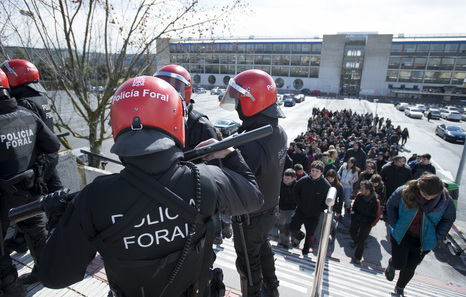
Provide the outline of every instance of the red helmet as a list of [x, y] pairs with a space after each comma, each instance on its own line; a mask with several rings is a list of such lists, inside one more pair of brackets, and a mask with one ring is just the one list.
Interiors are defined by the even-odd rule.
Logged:
[[10, 88], [9, 84], [8, 79], [5, 73], [0, 69], [0, 88], [8, 89]]
[[6, 74], [8, 78], [11, 87], [16, 87], [26, 83], [38, 81], [39, 79], [39, 72], [34, 64], [26, 60], [16, 59], [17, 60], [4, 61], [1, 68]]
[[168, 149], [176, 145], [181, 148], [185, 145], [184, 105], [178, 93], [171, 85], [159, 78], [147, 76], [141, 76], [129, 80], [122, 84], [115, 93], [112, 99], [110, 113], [112, 130], [115, 143], [110, 151], [120, 156], [135, 156], [144, 155]]
[[192, 93], [192, 82], [191, 77], [188, 71], [183, 67], [179, 65], [172, 64], [163, 67], [156, 72], [155, 72], [153, 76], [158, 77], [166, 81], [176, 89], [181, 95], [185, 99], [186, 105], [190, 101]]
[[274, 118], [284, 117], [284, 115], [276, 103], [277, 97], [277, 89], [273, 78], [264, 71], [254, 69], [242, 72], [230, 80], [224, 96], [220, 104], [221, 107], [227, 110], [236, 110], [239, 100], [242, 112], [247, 118], [255, 115], [261, 113]]

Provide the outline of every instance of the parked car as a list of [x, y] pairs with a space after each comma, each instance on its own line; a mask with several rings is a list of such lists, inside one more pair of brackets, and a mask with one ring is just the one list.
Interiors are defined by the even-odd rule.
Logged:
[[219, 95], [226, 90], [224, 89], [222, 89], [218, 87], [216, 87], [210, 90], [210, 92], [211, 95]]
[[464, 143], [466, 138], [466, 133], [461, 127], [442, 124], [437, 126], [435, 131], [436, 135], [440, 136], [441, 137], [445, 140], [449, 140], [457, 142]]
[[415, 106], [417, 107], [416, 108], [422, 112], [422, 113], [426, 111], [427, 109], [425, 105], [419, 104]]
[[283, 96], [284, 100], [283, 98], [284, 106], [295, 106], [296, 102], [294, 98], [290, 95], [288, 94]]
[[461, 120], [466, 121], [466, 112], [464, 113], [462, 113], [461, 116]]
[[229, 136], [235, 133], [238, 129], [241, 124], [233, 120], [229, 119], [220, 119], [215, 122], [214, 125], [217, 129], [219, 129], [223, 136]]
[[311, 90], [306, 88], [305, 88], [301, 90], [302, 94], [306, 95], [310, 95]]
[[460, 113], [463, 111], [459, 110], [461, 109], [453, 106], [445, 106], [444, 109], [454, 111], [460, 112]]
[[426, 119], [429, 113], [430, 111], [431, 113], [431, 119], [440, 119], [441, 115], [440, 114], [440, 110], [438, 109], [431, 108], [429, 109], [424, 112], [424, 117], [425, 115]]
[[445, 110], [447, 111], [441, 112], [441, 116], [443, 119], [455, 121], [460, 121], [461, 119], [461, 114], [457, 111], [449, 110]]
[[321, 95], [321, 91], [319, 90], [312, 90], [311, 92], [310, 90], [310, 95], [316, 96], [320, 96]]
[[222, 93], [218, 95], [218, 100], [221, 101], [223, 99], [225, 92], [222, 92]]
[[422, 118], [423, 114], [422, 113], [417, 107], [407, 107], [404, 112], [405, 112], [405, 115], [411, 118], [423, 119]]
[[400, 111], [404, 111], [409, 105], [408, 103], [399, 103], [396, 105], [396, 109]]
[[197, 88], [196, 91], [196, 93], [201, 94], [202, 93], [206, 93], [207, 92], [206, 89], [202, 88]]
[[277, 99], [276, 104], [280, 106], [281, 105], [283, 104], [283, 95], [279, 94], [277, 94]]
[[305, 100], [305, 96], [302, 94], [298, 94], [294, 96], [294, 98], [296, 102], [296, 103], [300, 103], [304, 101]]

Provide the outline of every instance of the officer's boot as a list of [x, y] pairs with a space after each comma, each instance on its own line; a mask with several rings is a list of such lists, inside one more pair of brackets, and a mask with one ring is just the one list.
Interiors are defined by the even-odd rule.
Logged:
[[273, 281], [263, 281], [261, 290], [262, 292], [262, 296], [265, 297], [279, 297], [279, 290], [278, 292], [279, 281], [277, 280]]
[[18, 281], [18, 277], [16, 269], [13, 265], [9, 256], [2, 256], [0, 259], [0, 296], [9, 297], [24, 297], [27, 295], [27, 291], [23, 285]]
[[19, 277], [19, 280], [22, 284], [27, 285], [36, 283], [40, 282], [39, 278], [37, 274], [38, 266], [39, 265], [41, 252], [46, 240], [45, 233], [41, 232], [33, 238], [26, 234], [26, 240], [28, 244], [35, 263], [31, 273], [27, 273], [23, 274]]

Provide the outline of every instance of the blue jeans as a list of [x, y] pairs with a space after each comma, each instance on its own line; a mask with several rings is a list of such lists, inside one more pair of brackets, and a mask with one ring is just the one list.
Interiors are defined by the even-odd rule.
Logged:
[[345, 204], [345, 208], [347, 209], [351, 207], [351, 200], [350, 198], [353, 191], [353, 187], [352, 186], [350, 187], [343, 187], [344, 198]]

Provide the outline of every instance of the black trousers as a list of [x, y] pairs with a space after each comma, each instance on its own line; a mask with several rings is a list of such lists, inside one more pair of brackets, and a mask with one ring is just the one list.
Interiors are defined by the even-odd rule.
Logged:
[[304, 237], [303, 231], [300, 231], [302, 225], [304, 224], [306, 230], [305, 239], [304, 245], [302, 250], [303, 254], [308, 254], [311, 245], [312, 237], [313, 237], [319, 222], [320, 215], [316, 216], [306, 217], [297, 209], [294, 214], [291, 220], [290, 225], [290, 229], [293, 237], [301, 241]]
[[[262, 282], [267, 283], [273, 283], [277, 281], [275, 270], [275, 264], [274, 255], [268, 238], [269, 234], [277, 219], [278, 213], [278, 207], [264, 214], [250, 217], [250, 223], [240, 225], [234, 219], [232, 223], [234, 238], [234, 245], [237, 256], [236, 264], [238, 272], [243, 280], [248, 280], [248, 275], [246, 261], [246, 254], [248, 256], [253, 285], [247, 292], [247, 296], [257, 296], [260, 292], [260, 287]], [[241, 236], [240, 228], [242, 228], [246, 245], [246, 251], [243, 247]]]
[[399, 277], [397, 282], [397, 286], [403, 289], [407, 285], [414, 275], [416, 267], [421, 263], [423, 259], [431, 250], [421, 252], [420, 245], [420, 238], [415, 238], [406, 233], [400, 244], [391, 236], [392, 257], [389, 261], [389, 265], [396, 269], [400, 271]]
[[[36, 265], [38, 265], [40, 261], [40, 256], [42, 248], [45, 244], [46, 238], [45, 224], [42, 219], [42, 215], [38, 215], [17, 223], [17, 225], [25, 235], [27, 244], [30, 250]], [[21, 190], [11, 194], [2, 191], [1, 196], [1, 223], [3, 238], [6, 234], [10, 222], [8, 216], [8, 212], [11, 208], [20, 206], [33, 201], [37, 200], [40, 196], [34, 196], [29, 191]], [[4, 256], [9, 258], [9, 254]], [[5, 267], [1, 267], [2, 271]]]
[[369, 223], [362, 223], [356, 220], [352, 219], [351, 221], [350, 228], [350, 235], [352, 239], [357, 245], [354, 257], [359, 260], [361, 260], [363, 254], [365, 241], [368, 237], [372, 228]]

